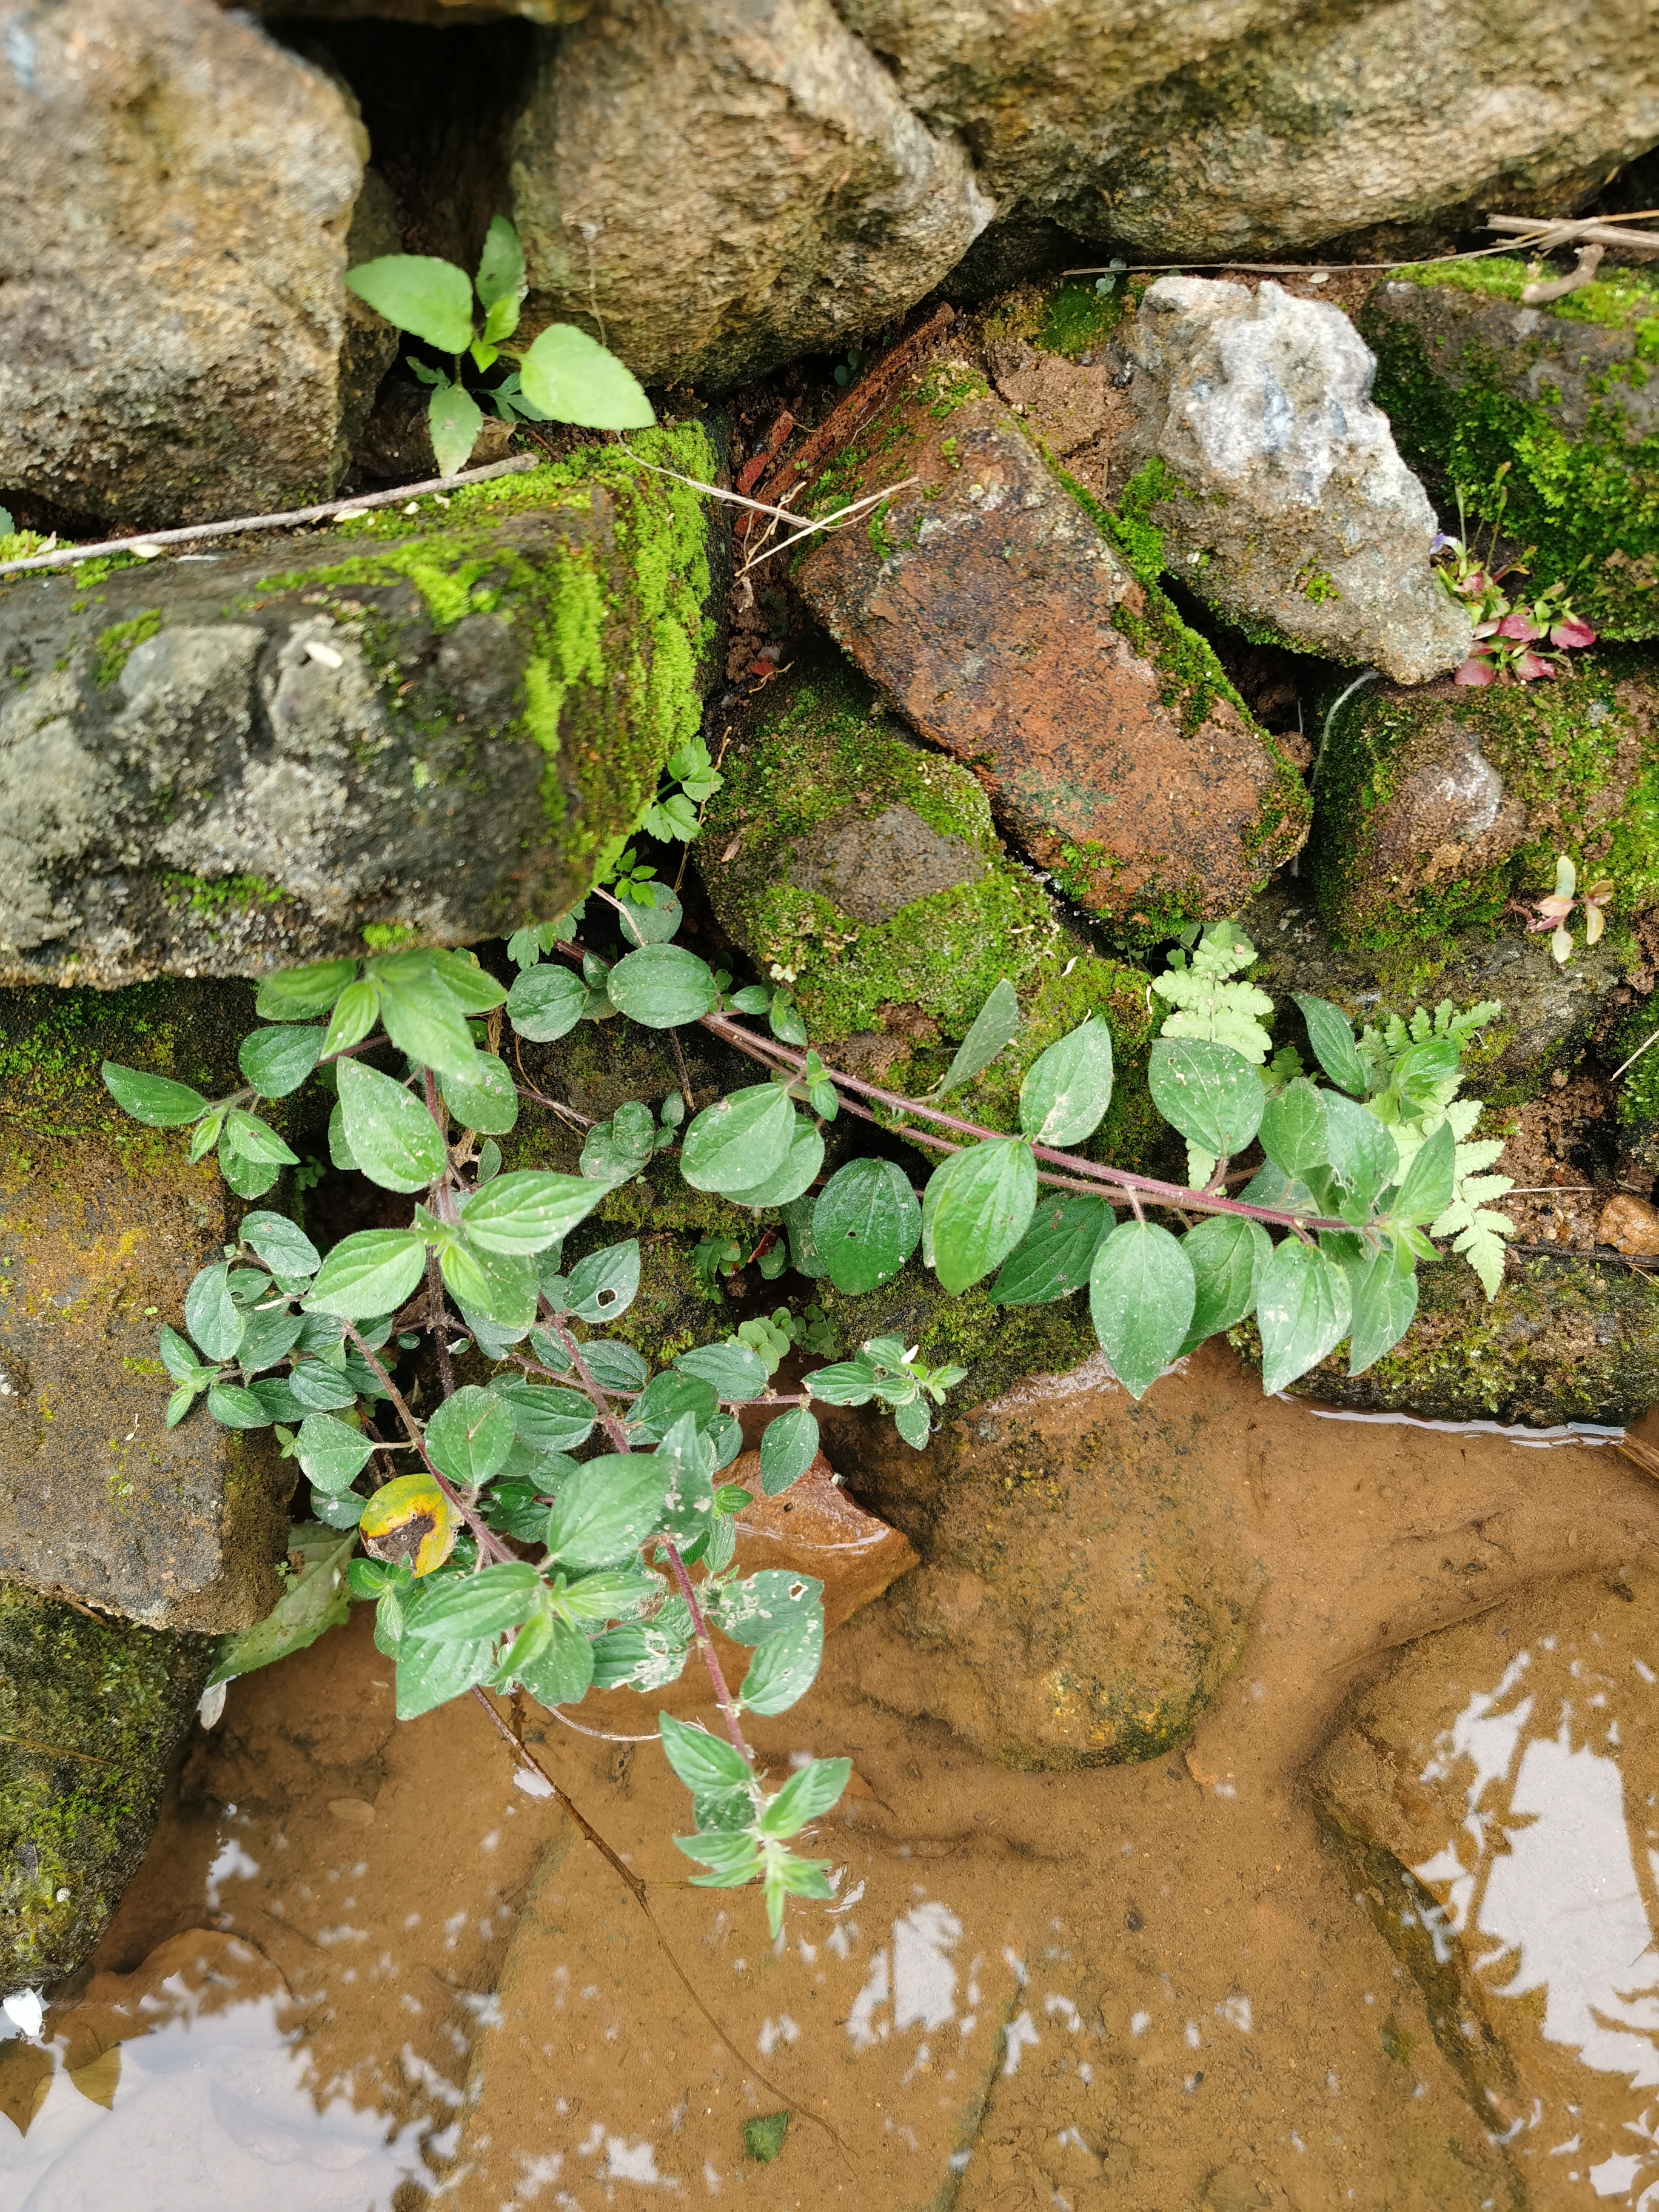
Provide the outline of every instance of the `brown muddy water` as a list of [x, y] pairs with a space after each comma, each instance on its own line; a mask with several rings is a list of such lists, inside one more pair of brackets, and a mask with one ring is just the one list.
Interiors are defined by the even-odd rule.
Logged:
[[[648, 1884], [656, 1929], [550, 1800], [516, 1784], [510, 1753], [468, 1703], [399, 1727], [368, 1614], [282, 1665], [234, 1683], [220, 1726], [193, 1740], [155, 1841], [78, 1999], [48, 2014], [43, 2045], [0, 2045], [0, 2205], [15, 2212], [404, 2212], [434, 2201], [468, 2211], [714, 2203], [879, 2212], [1483, 2212], [1596, 2203], [1659, 2206], [1659, 1855], [1652, 1849], [1659, 1735], [1646, 1691], [1659, 1675], [1659, 1484], [1613, 1449], [1337, 1419], [1272, 1401], [1213, 1346], [1153, 1393], [1203, 1437], [1206, 1477], [1227, 1492], [1266, 1571], [1244, 1656], [1182, 1752], [1133, 1766], [1008, 1772], [915, 1710], [924, 1656], [896, 1639], [882, 1600], [833, 1635], [816, 1691], [754, 1733], [775, 1770], [802, 1753], [853, 1757], [856, 1780], [818, 1844], [845, 1869], [833, 1903], [793, 1907], [775, 1947], [754, 1895], [691, 1890], [669, 1838], [689, 1805], [653, 1746], [594, 1742], [545, 1721], [536, 1749], [576, 1802]], [[1416, 1916], [1363, 1873], [1316, 1815], [1309, 1767], [1344, 1730], [1366, 1758], [1365, 1713], [1416, 1638], [1488, 1616], [1502, 1625], [1414, 1654], [1415, 1688], [1469, 1799], [1437, 1857], [1433, 1789], [1413, 1802], [1425, 1851]], [[1480, 1932], [1485, 2015], [1514, 2057], [1477, 2079], [1432, 1984], [1382, 1933], [1392, 1912], [1449, 1958], [1463, 1928]], [[1560, 1622], [1616, 1584], [1626, 1652], [1596, 1673]], [[1129, 1418], [1110, 1387], [1049, 1400], [1051, 1423]], [[581, 1715], [621, 1734], [648, 1727], [650, 1709], [617, 1692]], [[777, 2157], [745, 2155], [744, 2123], [791, 2111]], [[687, 1717], [714, 1711], [689, 1671], [671, 1704]], [[673, 1975], [667, 1947], [725, 2032], [717, 2036]]]

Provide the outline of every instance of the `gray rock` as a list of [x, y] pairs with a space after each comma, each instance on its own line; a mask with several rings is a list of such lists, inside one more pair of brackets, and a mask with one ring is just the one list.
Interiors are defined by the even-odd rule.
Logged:
[[[463, 943], [562, 911], [588, 888], [595, 852], [639, 819], [667, 752], [695, 732], [708, 567], [699, 503], [601, 453], [589, 474], [581, 460], [459, 494], [422, 526], [378, 517], [341, 534], [283, 539], [272, 551], [131, 567], [90, 589], [71, 576], [0, 585], [0, 661], [13, 686], [0, 705], [0, 984], [71, 979], [106, 988], [161, 972], [245, 974], [362, 950], [365, 928], [394, 928], [408, 941]], [[713, 455], [698, 431], [663, 441], [663, 455], [706, 475]]]
[[984, 186], [1018, 221], [1052, 216], [1084, 237], [1114, 241], [1133, 259], [1266, 258], [1374, 225], [1413, 223], [1446, 210], [1550, 212], [1571, 202], [1659, 137], [1659, 21], [1644, 0], [1549, 0], [1471, 13], [1431, 0], [1359, 0], [1352, 6], [1311, 10], [1290, 0], [1176, 0], [1126, 7], [1079, 0], [1013, 11], [993, 0], [840, 0], [843, 19], [891, 64], [906, 100], [937, 131], [957, 132], [973, 149]]
[[960, 145], [933, 133], [906, 108], [880, 60], [844, 27], [825, 0], [626, 0], [562, 33], [538, 33], [538, 64], [513, 131], [512, 200], [532, 282], [532, 308], [585, 321], [601, 315], [607, 340], [643, 379], [730, 385], [805, 351], [834, 349], [906, 309], [945, 276], [994, 212]]
[[367, 136], [337, 85], [246, 20], [204, 0], [78, 0], [11, 12], [0, 60], [0, 134], [9, 151], [0, 179], [0, 489], [23, 490], [88, 515], [148, 525], [295, 507], [331, 489], [397, 342], [393, 333], [349, 302], [342, 281], [349, 259], [386, 250], [384, 201], [377, 198], [349, 246], [364, 173]]
[[[178, 1133], [144, 1129], [116, 1109], [99, 1077], [105, 1058], [186, 1080], [215, 1097], [238, 1087], [235, 1043], [255, 1023], [248, 992], [174, 981], [107, 995], [91, 991], [0, 992], [0, 1064], [7, 1101], [0, 1147], [0, 1577], [156, 1626], [216, 1632], [247, 1626], [268, 1613], [281, 1592], [272, 1564], [283, 1555], [294, 1467], [280, 1459], [270, 1432], [228, 1431], [198, 1411], [175, 1429], [164, 1425], [170, 1384], [155, 1350], [158, 1327], [179, 1322], [185, 1291], [197, 1270], [217, 1258], [241, 1211], [210, 1160], [191, 1168]], [[296, 1151], [307, 1149], [301, 1123], [276, 1109]]]
[[191, 1722], [212, 1660], [210, 1639], [118, 1626], [15, 1588], [0, 1587], [0, 1990], [43, 1989], [75, 1971], [89, 1956], [147, 1848], [156, 1821], [169, 1760]]
[[1429, 557], [1437, 520], [1424, 489], [1397, 454], [1388, 419], [1369, 399], [1376, 362], [1348, 319], [1336, 307], [1293, 296], [1268, 281], [1253, 293], [1240, 284], [1165, 276], [1147, 289], [1132, 333], [1135, 421], [1127, 444], [1141, 462], [1150, 520], [1164, 532], [1168, 567], [1226, 619], [1255, 634], [1346, 662], [1375, 665], [1403, 684], [1444, 674], [1466, 657], [1474, 635], [1469, 617], [1433, 575]]
[[1654, 1793], [1659, 1786], [1659, 1579], [1635, 1566], [1539, 1584], [1458, 1626], [1413, 1643], [1382, 1681], [1358, 1692], [1310, 1777], [1323, 1824], [1349, 1863], [1356, 1897], [1425, 1993], [1432, 2034], [1511, 2166], [1515, 2201], [1552, 2212], [1583, 2202], [1585, 2182], [1632, 2203], [1656, 2169], [1644, 2118], [1651, 2101]]

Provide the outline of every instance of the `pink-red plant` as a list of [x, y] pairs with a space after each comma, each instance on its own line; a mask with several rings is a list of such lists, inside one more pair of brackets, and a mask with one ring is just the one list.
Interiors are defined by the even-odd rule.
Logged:
[[1492, 562], [1504, 502], [1502, 491], [1485, 552], [1468, 536], [1459, 494], [1460, 537], [1437, 533], [1431, 550], [1437, 556], [1436, 572], [1449, 593], [1468, 607], [1474, 621], [1474, 641], [1469, 654], [1454, 672], [1455, 684], [1483, 688], [1501, 681], [1525, 683], [1566, 672], [1565, 653], [1594, 644], [1598, 633], [1573, 611], [1563, 584], [1547, 586], [1529, 600], [1509, 596], [1506, 580], [1528, 574], [1523, 557], [1494, 568]]

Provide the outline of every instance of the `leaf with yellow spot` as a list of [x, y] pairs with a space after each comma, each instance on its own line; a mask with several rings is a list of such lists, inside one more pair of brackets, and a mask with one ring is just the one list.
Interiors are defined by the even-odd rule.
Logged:
[[429, 1474], [421, 1473], [397, 1478], [379, 1490], [366, 1507], [358, 1527], [366, 1550], [374, 1559], [408, 1565], [417, 1578], [433, 1572], [446, 1561], [453, 1547], [457, 1532], [455, 1517], [447, 1498]]

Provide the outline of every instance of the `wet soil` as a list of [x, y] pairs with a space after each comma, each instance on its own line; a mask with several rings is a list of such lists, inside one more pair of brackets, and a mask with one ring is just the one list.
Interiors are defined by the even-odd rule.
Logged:
[[[817, 1846], [845, 1870], [832, 1903], [794, 1907], [775, 1947], [754, 1895], [691, 1889], [671, 1840], [690, 1807], [653, 1746], [582, 1738], [542, 1716], [538, 1754], [647, 1885], [653, 1925], [550, 1802], [515, 1786], [509, 1753], [466, 1702], [400, 1727], [366, 1615], [279, 1667], [233, 1683], [219, 1728], [195, 1739], [149, 1856], [102, 1945], [89, 1987], [48, 2015], [46, 2047], [0, 2045], [0, 2202], [40, 2212], [118, 2204], [127, 2212], [367, 2212], [367, 2208], [643, 2205], [736, 2195], [767, 2207], [1098, 2212], [1310, 2212], [1329, 2206], [1449, 2212], [1592, 2200], [1569, 2160], [1518, 2161], [1436, 2045], [1422, 1992], [1319, 1826], [1303, 1775], [1357, 1697], [1417, 1638], [1568, 1574], [1659, 1565], [1659, 1483], [1614, 1451], [1327, 1417], [1261, 1395], [1219, 1346], [1155, 1386], [1174, 1419], [1201, 1411], [1215, 1437], [1212, 1468], [1264, 1571], [1244, 1657], [1181, 1753], [1136, 1765], [1014, 1774], [982, 1759], [939, 1722], [908, 1717], [927, 1659], [895, 1632], [900, 1585], [836, 1633], [810, 1698], [754, 1733], [775, 1770], [804, 1752], [853, 1758], [855, 1780]], [[583, 1723], [630, 1736], [650, 1728], [651, 1708], [617, 1692], [582, 1708]], [[1076, 1397], [1078, 1422], [1127, 1418], [1127, 1401], [1099, 1382]], [[690, 1674], [664, 1701], [686, 1716], [713, 1712]], [[775, 2160], [766, 2141], [745, 2123], [791, 2114]], [[1516, 2034], [1538, 2033], [1535, 2003], [1516, 2004]]]

